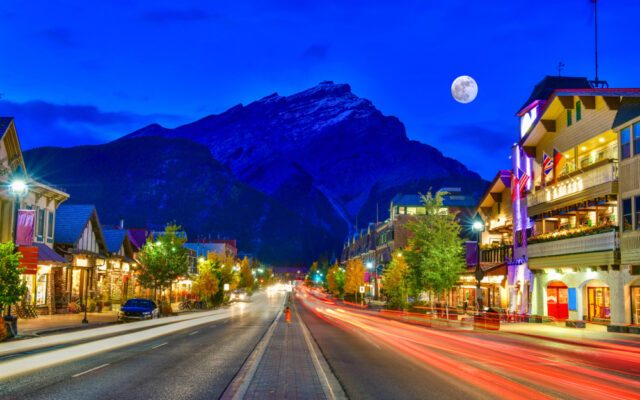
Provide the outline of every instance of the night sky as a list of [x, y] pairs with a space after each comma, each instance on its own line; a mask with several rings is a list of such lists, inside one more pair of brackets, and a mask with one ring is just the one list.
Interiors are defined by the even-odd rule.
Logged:
[[[536, 83], [546, 75], [556, 75], [559, 60], [566, 64], [562, 75], [594, 77], [593, 2], [589, 0], [519, 1], [235, 1], [225, 5], [210, 1], [152, 2], [111, 0], [107, 2], [65, 1], [5, 1], [0, 4], [0, 43], [4, 59], [0, 65], [0, 116], [14, 116], [23, 149], [48, 145], [66, 146], [107, 142], [155, 121], [170, 128], [229, 108], [239, 103], [245, 104], [275, 92], [286, 96], [328, 80], [350, 84], [354, 93], [371, 100], [384, 114], [397, 116], [405, 124], [409, 138], [431, 144], [490, 180], [499, 168], [509, 167], [509, 147], [519, 135], [516, 114]], [[640, 35], [640, 1], [599, 1], [600, 78], [608, 80], [612, 87], [640, 87], [640, 53], [634, 45]], [[470, 104], [458, 104], [450, 95], [450, 85], [457, 75], [471, 75], [479, 84], [478, 98]]]

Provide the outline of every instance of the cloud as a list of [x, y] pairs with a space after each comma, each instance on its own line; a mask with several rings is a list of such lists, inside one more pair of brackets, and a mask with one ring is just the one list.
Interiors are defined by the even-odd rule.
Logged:
[[193, 8], [194, 9], [156, 9], [147, 11], [140, 14], [140, 18], [145, 21], [153, 23], [186, 22], [200, 21], [216, 18], [219, 16], [210, 13], [205, 10]]
[[40, 31], [39, 35], [55, 45], [62, 47], [71, 48], [76, 47], [80, 44], [73, 38], [73, 36], [70, 31], [64, 28], [58, 27], [54, 27], [46, 29]]
[[327, 45], [313, 44], [306, 49], [301, 55], [301, 59], [310, 60], [316, 61], [323, 60], [326, 58], [329, 46]]
[[35, 147], [50, 146], [60, 146], [65, 147], [83, 144], [91, 144], [102, 143], [116, 139], [138, 129], [155, 122], [164, 125], [174, 126], [187, 122], [185, 118], [179, 116], [166, 114], [153, 114], [145, 115], [128, 112], [105, 112], [92, 105], [61, 105], [39, 100], [30, 101], [22, 103], [5, 100], [0, 100], [0, 116], [13, 116], [23, 150]]

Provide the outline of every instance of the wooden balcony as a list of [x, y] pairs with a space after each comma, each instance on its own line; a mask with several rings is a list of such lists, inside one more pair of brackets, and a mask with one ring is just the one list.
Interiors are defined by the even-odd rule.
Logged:
[[509, 245], [505, 245], [501, 246], [495, 247], [488, 249], [481, 249], [481, 261], [484, 262], [497, 263], [501, 263], [508, 259], [513, 259], [513, 247]]
[[619, 235], [617, 229], [613, 229], [608, 231], [600, 233], [576, 237], [562, 238], [528, 245], [528, 256], [530, 269], [531, 268], [574, 266], [590, 266], [609, 265], [619, 263]]

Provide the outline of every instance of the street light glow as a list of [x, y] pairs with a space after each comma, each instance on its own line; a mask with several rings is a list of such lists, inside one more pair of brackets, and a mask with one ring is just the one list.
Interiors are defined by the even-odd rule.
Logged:
[[25, 195], [28, 189], [25, 181], [21, 179], [16, 179], [11, 182], [10, 187], [10, 192], [15, 195], [20, 196], [21, 196]]
[[477, 232], [482, 231], [484, 226], [483, 227], [483, 223], [479, 221], [475, 221], [472, 225], [472, 229]]
[[373, 267], [373, 266], [372, 262], [367, 262], [366, 266], [368, 270], [369, 269], [372, 269]]

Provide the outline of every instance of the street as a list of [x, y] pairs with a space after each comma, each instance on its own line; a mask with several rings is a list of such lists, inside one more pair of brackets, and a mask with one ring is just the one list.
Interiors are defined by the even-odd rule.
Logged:
[[[84, 357], [15, 375], [0, 382], [0, 397], [10, 399], [94, 399], [119, 398], [128, 399], [281, 398], [430, 399], [541, 399], [545, 398], [630, 399], [640, 396], [640, 342], [632, 336], [611, 336], [607, 339], [592, 338], [579, 341], [552, 338], [544, 339], [507, 333], [466, 330], [452, 327], [423, 327], [386, 318], [374, 311], [339, 305], [318, 292], [302, 288], [296, 290], [292, 303], [294, 320], [290, 327], [282, 318], [274, 319], [283, 306], [285, 294], [256, 293], [247, 303], [233, 303], [216, 321], [201, 323], [198, 318], [187, 321], [192, 326], [131, 344], [112, 348]], [[159, 329], [150, 328], [77, 344], [73, 343], [0, 359], [0, 370], [24, 358], [70, 353], [76, 348], [118, 338], [127, 344], [126, 337]], [[304, 332], [296, 324], [299, 317], [319, 347], [317, 351], [305, 346]], [[248, 366], [254, 370], [244, 378], [249, 391], [230, 394]], [[334, 388], [324, 396], [321, 383], [325, 374], [334, 379]], [[308, 356], [315, 353], [329, 366], [320, 371]], [[280, 333], [270, 339], [269, 330], [272, 323]], [[259, 347], [264, 347], [264, 355], [255, 356]], [[178, 325], [170, 322], [165, 329]]]

